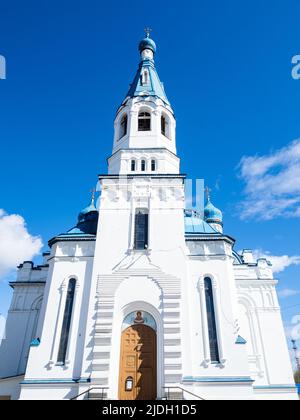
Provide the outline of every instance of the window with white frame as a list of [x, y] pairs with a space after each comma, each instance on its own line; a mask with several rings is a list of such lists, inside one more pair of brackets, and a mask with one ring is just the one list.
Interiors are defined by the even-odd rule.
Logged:
[[218, 342], [216, 323], [215, 314], [215, 305], [212, 285], [212, 281], [210, 277], [205, 277], [204, 280], [205, 292], [205, 296], [207, 316], [208, 333], [209, 337], [209, 342], [210, 354], [211, 362], [216, 363], [220, 362]]
[[119, 140], [127, 134], [127, 130], [128, 120], [127, 114], [124, 114], [121, 119], [120, 123]]
[[64, 365], [65, 363], [66, 356], [69, 339], [69, 335], [71, 323], [73, 308], [74, 299], [76, 283], [76, 279], [72, 278], [68, 281], [68, 286], [66, 300], [62, 327], [59, 347], [57, 361], [60, 364]]
[[150, 113], [145, 111], [141, 111], [138, 116], [138, 131], [150, 131], [151, 129], [151, 117]]
[[153, 159], [151, 161], [151, 169], [152, 173], [154, 171], [156, 171], [156, 161], [157, 160]]
[[136, 162], [133, 158], [131, 161], [131, 170], [132, 172], [136, 171]]
[[149, 81], [149, 75], [148, 70], [145, 69], [142, 74], [141, 77], [141, 84], [143, 85], [147, 85]]
[[146, 209], [136, 209], [135, 218], [134, 242], [134, 247], [136, 250], [140, 250], [147, 249], [148, 245], [148, 210]]

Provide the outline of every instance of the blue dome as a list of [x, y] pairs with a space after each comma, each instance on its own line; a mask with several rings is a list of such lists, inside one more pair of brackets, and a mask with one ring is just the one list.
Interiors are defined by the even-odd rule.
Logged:
[[151, 38], [147, 37], [140, 41], [139, 46], [139, 48], [140, 54], [143, 50], [148, 49], [149, 49], [153, 51], [154, 54], [156, 51], [156, 45], [154, 41]]
[[221, 210], [220, 210], [213, 205], [209, 199], [204, 209], [204, 220], [209, 223], [209, 222], [222, 223], [223, 218]]
[[81, 211], [78, 216], [78, 222], [84, 221], [89, 213], [96, 212], [98, 213], [98, 211], [95, 206], [94, 201], [95, 200], [92, 200], [89, 206], [88, 206]]
[[78, 216], [78, 221], [76, 226], [68, 231], [68, 234], [88, 234], [95, 235], [97, 231], [98, 219], [99, 214], [97, 209], [94, 203], [94, 197], [93, 197], [89, 205], [80, 212]]

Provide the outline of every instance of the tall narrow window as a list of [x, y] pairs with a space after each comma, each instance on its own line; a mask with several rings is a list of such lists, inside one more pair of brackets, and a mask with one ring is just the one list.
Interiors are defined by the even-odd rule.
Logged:
[[150, 113], [146, 112], [140, 112], [138, 116], [138, 131], [150, 131], [151, 129], [151, 117]]
[[212, 286], [212, 280], [207, 276], [204, 280], [205, 290], [206, 307], [207, 313], [207, 319], [209, 339], [211, 361], [216, 363], [220, 361], [219, 356], [218, 342], [216, 324], [215, 316], [214, 301]]
[[146, 161], [145, 160], [141, 160], [141, 171], [145, 171], [146, 169]]
[[148, 84], [148, 71], [146, 70], [144, 70], [142, 75], [141, 78], [141, 84], [144, 85]]
[[135, 216], [135, 227], [134, 244], [134, 248], [138, 250], [142, 250], [147, 248], [148, 244], [148, 214], [147, 210], [139, 209], [137, 209]]
[[161, 132], [165, 137], [166, 135], [166, 120], [165, 116], [162, 115], [161, 118]]
[[155, 171], [156, 169], [156, 162], [153, 158], [151, 161], [151, 171]]
[[122, 118], [120, 124], [120, 132], [119, 139], [120, 139], [126, 135], [127, 133], [127, 123], [128, 119], [126, 113]]
[[131, 160], [131, 171], [135, 171], [136, 169], [136, 164], [135, 160]]
[[57, 362], [61, 364], [65, 364], [65, 361], [68, 343], [69, 338], [69, 334], [71, 322], [74, 299], [76, 280], [72, 278], [69, 280], [67, 294], [65, 307], [63, 321], [59, 348]]

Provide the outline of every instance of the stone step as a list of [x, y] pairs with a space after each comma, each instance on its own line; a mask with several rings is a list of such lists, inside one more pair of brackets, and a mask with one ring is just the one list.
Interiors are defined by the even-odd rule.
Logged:
[[99, 335], [95, 334], [94, 339], [94, 344], [97, 346], [110, 346], [111, 342], [111, 337], [103, 337]]
[[92, 362], [92, 369], [95, 371], [102, 371], [107, 373], [109, 369], [109, 360], [107, 360], [105, 364], [103, 360], [94, 359]]
[[180, 318], [178, 317], [177, 319], [171, 318], [164, 318], [163, 320], [164, 326], [171, 327], [172, 325], [176, 326], [180, 325]]
[[173, 345], [164, 345], [164, 351], [165, 355], [167, 352], [168, 354], [173, 353], [181, 353], [181, 346], [179, 345], [175, 345], [175, 344]]
[[177, 351], [165, 351], [164, 354], [165, 360], [174, 359], [181, 359], [182, 353], [181, 355], [181, 351], [175, 352]]
[[90, 391], [90, 393], [88, 395], [87, 399], [90, 400], [106, 400], [107, 398], [107, 391], [104, 393], [103, 394], [100, 390], [100, 392], [96, 392]]
[[165, 367], [170, 366], [182, 366], [182, 361], [181, 357], [167, 358], [165, 356], [164, 361], [164, 365]]
[[108, 311], [100, 310], [98, 310], [96, 316], [97, 316], [97, 320], [99, 319], [103, 319], [103, 318], [107, 319], [108, 318], [112, 318], [113, 316], [113, 311], [109, 310]]
[[101, 363], [97, 363], [97, 361], [92, 361], [93, 378], [95, 374], [97, 378], [100, 379], [108, 378], [109, 368], [109, 364], [107, 365], [102, 365]]
[[102, 374], [102, 372], [101, 372], [96, 371], [92, 373], [91, 377], [93, 385], [93, 386], [97, 386], [97, 385], [101, 386], [105, 386], [105, 388], [108, 384], [108, 376], [98, 376]]
[[179, 373], [177, 374], [181, 373], [182, 367], [181, 361], [179, 364], [165, 364], [164, 369], [165, 374], [170, 374]]
[[179, 327], [181, 326], [177, 326], [173, 327], [169, 326], [166, 328], [164, 328], [163, 333], [164, 331], [164, 336], [168, 334], [175, 334], [180, 335], [181, 328]]
[[110, 363], [110, 353], [106, 352], [102, 353], [101, 352], [93, 351], [92, 353], [92, 357], [93, 361], [97, 361], [96, 360], [100, 363]]
[[108, 328], [107, 327], [105, 328], [98, 326], [99, 327], [95, 327], [95, 332], [98, 334], [109, 335], [111, 336], [112, 331], [112, 327]]
[[165, 377], [164, 375], [165, 381], [165, 386], [175, 386], [173, 387], [179, 386], [176, 384], [180, 384], [182, 376], [181, 374], [177, 373], [176, 374], [172, 372], [170, 373], [165, 373]]
[[181, 343], [181, 339], [176, 337], [174, 338], [164, 338], [164, 347], [165, 349], [169, 347], [179, 347]]

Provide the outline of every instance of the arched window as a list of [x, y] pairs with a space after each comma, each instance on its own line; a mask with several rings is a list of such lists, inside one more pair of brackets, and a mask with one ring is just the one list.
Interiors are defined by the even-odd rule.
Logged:
[[212, 362], [216, 363], [220, 362], [219, 356], [218, 341], [216, 325], [214, 300], [212, 286], [212, 282], [209, 277], [205, 277], [204, 281], [205, 291], [206, 308], [207, 314], [207, 320], [209, 340], [210, 352], [210, 357]]
[[141, 84], [144, 85], [148, 84], [148, 71], [146, 70], [144, 70], [141, 77]]
[[170, 137], [169, 130], [169, 120], [167, 116], [163, 114], [161, 116], [161, 133], [165, 136], [169, 138]]
[[135, 160], [131, 160], [131, 171], [135, 171], [136, 169], [136, 161]]
[[127, 133], [127, 125], [128, 119], [127, 114], [124, 114], [121, 120], [120, 125], [120, 132], [119, 139], [120, 139], [126, 135]]
[[151, 116], [149, 112], [143, 112], [143, 111], [139, 113], [138, 118], [138, 131], [150, 131], [151, 129]]
[[165, 137], [166, 135], [166, 119], [164, 115], [162, 115], [161, 118], [161, 132]]
[[153, 158], [151, 161], [151, 171], [155, 171], [156, 169], [156, 162]]
[[145, 171], [146, 169], [146, 161], [145, 160], [141, 160], [141, 171]]
[[138, 250], [142, 250], [147, 248], [148, 246], [148, 211], [144, 209], [137, 209], [136, 211], [135, 218], [135, 222], [134, 243], [134, 248]]
[[69, 334], [71, 322], [74, 299], [76, 282], [77, 281], [73, 278], [69, 280], [66, 300], [64, 314], [62, 327], [58, 355], [57, 362], [60, 364], [65, 364], [65, 360], [69, 338]]

